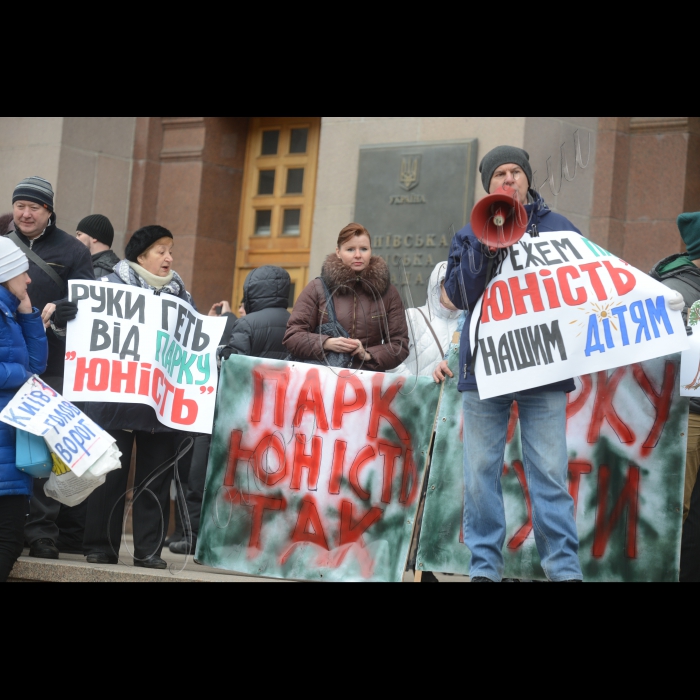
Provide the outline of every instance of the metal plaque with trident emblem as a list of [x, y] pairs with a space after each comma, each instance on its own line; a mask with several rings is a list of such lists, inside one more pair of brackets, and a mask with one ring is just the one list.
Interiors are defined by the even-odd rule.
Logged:
[[422, 155], [410, 155], [403, 157], [401, 162], [400, 183], [401, 187], [406, 191], [410, 191], [417, 187], [420, 183], [420, 176], [422, 159]]
[[420, 306], [426, 302], [429, 279], [436, 265], [448, 258], [453, 231], [458, 231], [468, 222], [474, 201], [478, 147], [477, 139], [425, 143], [371, 144], [361, 146], [354, 219], [368, 228], [372, 235], [373, 254], [384, 258], [389, 267], [393, 282], [402, 294], [405, 304]]

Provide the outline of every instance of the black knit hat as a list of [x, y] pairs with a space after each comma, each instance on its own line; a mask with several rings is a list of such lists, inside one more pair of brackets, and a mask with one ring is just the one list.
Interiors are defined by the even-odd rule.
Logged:
[[114, 229], [109, 219], [102, 215], [96, 214], [84, 218], [78, 225], [77, 232], [87, 235], [105, 245], [111, 248], [114, 240]]
[[14, 190], [12, 203], [19, 201], [28, 201], [42, 205], [47, 209], [53, 213], [54, 209], [54, 194], [52, 186], [49, 182], [41, 178], [35, 176], [23, 180]]
[[501, 146], [494, 149], [487, 154], [482, 161], [480, 167], [484, 189], [489, 192], [494, 173], [500, 166], [511, 163], [520, 166], [525, 173], [531, 187], [533, 180], [533, 174], [532, 167], [529, 160], [530, 156], [525, 150], [516, 147], [508, 146]]
[[168, 230], [160, 226], [153, 225], [141, 228], [134, 233], [126, 247], [126, 251], [125, 255], [127, 260], [134, 263], [138, 263], [138, 258], [162, 238], [168, 238], [173, 239], [172, 233]]

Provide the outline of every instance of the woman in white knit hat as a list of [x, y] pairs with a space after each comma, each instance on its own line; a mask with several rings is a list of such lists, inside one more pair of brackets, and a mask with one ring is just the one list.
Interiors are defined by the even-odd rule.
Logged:
[[[18, 391], [33, 374], [41, 375], [46, 369], [48, 354], [48, 343], [40, 312], [33, 308], [27, 292], [27, 287], [31, 282], [28, 273], [29, 265], [26, 255], [8, 238], [0, 237], [0, 411], [4, 409]], [[25, 520], [29, 510], [29, 498], [32, 493], [32, 479], [16, 468], [15, 452], [16, 434], [14, 428], [0, 422], [0, 583], [5, 582], [23, 549]]]

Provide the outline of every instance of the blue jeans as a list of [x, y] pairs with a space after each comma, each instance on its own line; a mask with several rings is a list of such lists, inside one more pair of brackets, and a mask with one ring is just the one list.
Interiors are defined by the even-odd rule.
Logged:
[[464, 528], [465, 543], [472, 553], [471, 578], [482, 577], [498, 583], [504, 578], [503, 550], [506, 538], [506, 517], [501, 483], [510, 413], [513, 402], [517, 401], [519, 405], [525, 472], [532, 500], [534, 533], [543, 568], [548, 579], [553, 582], [584, 580], [578, 556], [579, 542], [574, 515], [574, 502], [567, 489], [568, 457], [566, 434], [566, 393], [513, 394], [481, 401], [478, 392], [465, 392], [463, 396], [465, 495]]

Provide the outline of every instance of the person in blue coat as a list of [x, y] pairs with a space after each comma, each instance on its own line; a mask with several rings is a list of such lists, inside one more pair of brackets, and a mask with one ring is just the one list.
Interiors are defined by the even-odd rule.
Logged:
[[[29, 266], [27, 256], [10, 240], [0, 236], [0, 410], [4, 409], [30, 377], [35, 374], [40, 375], [46, 371], [48, 355], [48, 343], [40, 311], [32, 307], [26, 287], [32, 282], [27, 273]], [[32, 493], [33, 479], [16, 469], [16, 430], [5, 423], [0, 423], [0, 583], [5, 582], [23, 549], [25, 521], [29, 511], [29, 499]]]
[[[525, 466], [532, 500], [534, 532], [544, 571], [551, 582], [581, 582], [583, 578], [578, 556], [579, 542], [574, 515], [574, 502], [567, 489], [568, 455], [566, 433], [567, 394], [576, 390], [573, 380], [486, 400], [480, 400], [476, 378], [472, 371], [472, 351], [470, 345], [470, 316], [491, 280], [486, 279], [495, 266], [489, 265], [490, 252], [477, 238], [469, 225], [456, 235], [451, 250], [445, 285], [448, 296], [457, 307], [468, 312], [461, 339], [459, 391], [463, 393], [465, 494], [464, 527], [465, 543], [472, 553], [471, 580], [478, 583], [501, 583], [504, 575], [503, 549], [506, 537], [506, 520], [500, 478], [503, 468], [508, 424], [513, 401], [519, 404]], [[503, 145], [487, 154], [480, 166], [484, 188], [491, 194], [501, 187], [515, 189], [530, 218], [526, 236], [537, 237], [539, 232], [580, 231], [564, 217], [551, 211], [532, 185], [533, 175], [528, 153], [521, 149]], [[436, 381], [441, 381], [451, 373], [444, 362], [436, 372]]]

